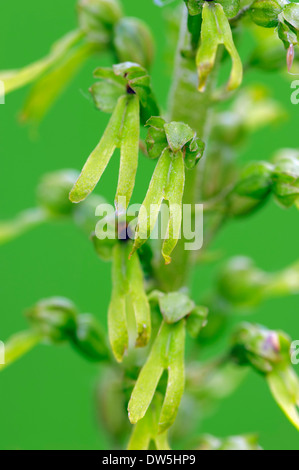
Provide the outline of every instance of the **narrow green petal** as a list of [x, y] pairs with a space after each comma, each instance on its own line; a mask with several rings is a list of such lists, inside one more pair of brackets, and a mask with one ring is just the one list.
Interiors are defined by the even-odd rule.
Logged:
[[151, 403], [165, 366], [165, 357], [169, 335], [169, 329], [167, 324], [163, 323], [158, 334], [146, 363], [145, 364], [140, 373], [132, 393], [128, 408], [129, 414], [129, 418], [132, 424], [135, 424], [144, 417]]
[[171, 254], [178, 242], [180, 235], [182, 220], [182, 205], [185, 183], [185, 166], [182, 152], [178, 152], [173, 158], [168, 185], [166, 191], [165, 198], [169, 203], [169, 211], [170, 215], [166, 237], [163, 244], [162, 253], [166, 264], [170, 264], [171, 260]]
[[85, 61], [91, 54], [94, 50], [94, 45], [87, 43], [83, 43], [78, 48], [71, 50], [61, 63], [60, 63], [52, 70], [51, 70], [36, 83], [30, 93], [27, 99], [21, 116], [23, 120], [30, 121], [40, 122], [43, 118], [49, 109], [71, 80]]
[[137, 334], [136, 347], [143, 347], [147, 345], [151, 335], [151, 318], [150, 307], [144, 287], [143, 273], [138, 256], [133, 256], [131, 260], [127, 260], [127, 278], [129, 287], [129, 291], [134, 311], [137, 329]]
[[220, 44], [224, 45], [231, 57], [233, 64], [229, 80], [226, 87], [227, 91], [231, 91], [239, 87], [243, 78], [243, 65], [234, 43], [230, 25], [228, 20], [221, 5], [216, 3], [211, 4], [205, 3], [203, 7], [203, 18], [200, 47], [198, 51], [196, 60], [199, 77], [199, 90], [204, 91], [206, 86], [207, 80], [215, 64], [218, 47]]
[[111, 300], [108, 312], [108, 318], [109, 338], [113, 353], [115, 357], [118, 362], [122, 362], [124, 355], [128, 348], [128, 342], [129, 342], [127, 329], [126, 310], [126, 303], [125, 298], [118, 296], [114, 295]]
[[267, 375], [267, 381], [270, 388], [272, 394], [275, 400], [286, 416], [289, 420], [295, 427], [299, 432], [299, 380], [297, 376], [290, 366], [290, 369], [274, 371]]
[[[118, 186], [115, 201], [116, 209], [121, 212], [127, 209], [133, 192], [138, 163], [139, 147], [140, 121], [140, 110], [139, 99], [137, 95], [128, 96], [128, 101], [122, 136], [121, 151], [120, 168]], [[119, 198], [124, 198], [122, 199], [127, 202], [125, 207], [119, 207]]]
[[55, 44], [48, 56], [30, 65], [18, 70], [6, 71], [0, 72], [0, 78], [4, 83], [5, 93], [8, 93], [30, 83], [38, 78], [59, 60], [64, 57], [67, 52], [82, 38], [82, 31], [75, 31], [70, 33]]
[[214, 8], [205, 3], [203, 7], [203, 18], [201, 36], [201, 43], [197, 53], [196, 62], [198, 71], [199, 79], [199, 91], [203, 92], [205, 90], [208, 77], [213, 69], [215, 64], [218, 47], [219, 44], [217, 36], [218, 36], [218, 31], [216, 19], [214, 12]]
[[117, 105], [106, 129], [99, 144], [89, 157], [78, 180], [74, 186], [70, 194], [70, 200], [75, 203], [78, 203], [84, 200], [94, 189], [100, 179], [110, 160], [115, 150], [119, 145], [119, 142], [127, 100], [126, 95], [119, 98]]
[[140, 209], [137, 229], [133, 252], [143, 245], [149, 237], [155, 226], [164, 197], [168, 181], [168, 176], [171, 163], [171, 152], [169, 149], [165, 149], [158, 162], [151, 180], [149, 188], [144, 201]]
[[171, 325], [171, 336], [168, 354], [168, 379], [166, 395], [164, 401], [159, 421], [159, 433], [163, 433], [174, 423], [181, 401], [184, 392], [185, 382], [184, 360], [185, 350], [185, 321], [181, 320], [179, 323]]
[[8, 366], [15, 362], [32, 349], [41, 341], [41, 336], [31, 331], [26, 332], [18, 333], [9, 340], [5, 345], [5, 364], [0, 364], [0, 371], [5, 369]]
[[227, 84], [227, 91], [233, 91], [241, 85], [243, 78], [243, 65], [237, 50], [235, 46], [230, 25], [221, 5], [215, 5], [217, 12], [217, 16], [218, 24], [222, 31], [223, 43], [231, 57], [232, 61], [232, 68], [229, 80]]
[[118, 362], [122, 361], [124, 355], [128, 348], [129, 340], [126, 313], [126, 306], [127, 284], [124, 275], [124, 252], [123, 248], [120, 244], [116, 244], [113, 250], [113, 264], [112, 271], [113, 291], [108, 313], [108, 319], [109, 339], [115, 357]]

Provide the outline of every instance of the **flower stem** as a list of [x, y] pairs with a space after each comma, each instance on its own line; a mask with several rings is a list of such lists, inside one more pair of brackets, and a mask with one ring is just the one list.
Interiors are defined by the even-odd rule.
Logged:
[[[205, 91], [201, 93], [198, 90], [198, 78], [195, 61], [193, 57], [189, 58], [183, 56], [182, 51], [187, 48], [190, 42], [190, 37], [187, 27], [187, 10], [185, 7], [182, 16], [180, 33], [175, 64], [174, 77], [169, 99], [169, 119], [172, 121], [179, 121], [184, 122], [194, 129], [199, 137], [207, 143], [209, 136], [210, 120], [213, 107], [213, 91], [215, 83], [215, 77], [217, 74], [217, 64], [214, 72], [209, 79]], [[161, 288], [166, 291], [175, 290], [183, 286], [187, 283], [193, 263], [192, 262], [192, 252], [185, 250], [185, 241], [183, 235], [177, 246], [173, 258], [172, 263], [166, 267], [160, 262], [157, 267], [157, 278]], [[204, 161], [201, 161], [196, 170], [186, 170], [186, 178], [185, 191], [183, 203], [193, 205], [198, 201], [200, 181], [202, 176]]]

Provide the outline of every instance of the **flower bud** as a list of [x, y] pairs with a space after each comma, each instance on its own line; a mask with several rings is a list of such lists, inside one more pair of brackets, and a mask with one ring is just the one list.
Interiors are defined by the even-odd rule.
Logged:
[[69, 200], [69, 193], [80, 174], [75, 170], [62, 170], [52, 173], [46, 174], [42, 179], [37, 189], [37, 196], [38, 204], [47, 211], [51, 215], [55, 217], [70, 215], [74, 210], [74, 206]]
[[275, 368], [288, 366], [290, 362], [290, 357], [291, 339], [283, 332], [269, 330], [259, 325], [244, 323], [238, 329], [235, 333], [232, 340], [232, 358], [240, 365], [250, 365], [262, 374], [270, 374]]
[[96, 216], [96, 212], [97, 208], [103, 204], [107, 203], [103, 197], [96, 195], [92, 195], [80, 204], [75, 206], [74, 217], [75, 221], [80, 228], [89, 236], [95, 231], [98, 219]]
[[279, 14], [282, 12], [282, 8], [277, 1], [273, 0], [257, 0], [250, 6], [250, 13], [252, 21], [259, 26], [267, 28], [277, 27], [279, 21], [278, 18]]
[[297, 31], [299, 30], [299, 4], [297, 3], [289, 3], [284, 7], [283, 12], [283, 16], [286, 22], [289, 24]]
[[298, 35], [296, 30], [290, 25], [285, 21], [280, 21], [278, 27], [278, 36], [281, 40], [287, 49], [292, 45], [297, 45], [298, 43]]
[[148, 69], [152, 64], [154, 53], [154, 45], [152, 36], [150, 30], [144, 22], [136, 18], [124, 17], [117, 24], [114, 31], [114, 44], [119, 62], [131, 62], [139, 64]]
[[246, 127], [243, 120], [238, 112], [227, 111], [219, 114], [213, 128], [213, 135], [215, 139], [223, 144], [231, 145], [235, 146], [243, 142], [246, 135]]
[[73, 302], [65, 298], [56, 297], [58, 298], [51, 298], [42, 300], [29, 310], [26, 315], [29, 320], [37, 331], [43, 336], [45, 340], [56, 343], [66, 341], [74, 336], [76, 329], [76, 324], [77, 310]]
[[268, 275], [259, 269], [254, 265], [253, 261], [245, 257], [236, 257], [229, 261], [223, 270], [218, 281], [218, 291], [222, 297], [234, 305], [242, 307], [252, 306], [259, 302], [267, 285]]
[[274, 193], [280, 203], [285, 207], [291, 207], [299, 198], [299, 151], [292, 149], [285, 149], [278, 153], [275, 159], [275, 167], [273, 175], [274, 187]]
[[100, 43], [100, 44], [110, 42], [110, 37], [112, 33], [114, 25], [119, 21], [122, 16], [122, 10], [118, 0], [79, 0], [78, 7], [79, 22], [82, 29], [87, 35], [88, 38], [91, 42]]
[[99, 362], [107, 360], [110, 356], [108, 347], [107, 346], [104, 333], [101, 326], [93, 316], [88, 314], [78, 316], [76, 333], [74, 338], [73, 343], [77, 350], [89, 360], [95, 362]]
[[241, 177], [235, 188], [236, 193], [241, 196], [245, 196], [260, 200], [266, 197], [270, 193], [272, 186], [272, 178], [273, 166], [266, 162], [252, 162], [242, 171]]

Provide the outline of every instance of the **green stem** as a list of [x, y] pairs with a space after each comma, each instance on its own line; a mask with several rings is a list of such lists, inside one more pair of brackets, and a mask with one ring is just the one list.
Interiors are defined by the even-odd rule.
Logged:
[[34, 208], [23, 212], [15, 219], [10, 221], [0, 222], [0, 246], [16, 238], [30, 230], [35, 227], [44, 223], [49, 219], [49, 215], [42, 209], [38, 208]]
[[[182, 55], [182, 50], [186, 49], [190, 43], [190, 37], [187, 27], [187, 9], [184, 8], [175, 65], [174, 78], [170, 94], [169, 105], [169, 119], [172, 121], [180, 121], [184, 122], [194, 129], [200, 137], [207, 143], [209, 135], [210, 122], [212, 110], [213, 97], [213, 91], [215, 80], [216, 70], [209, 80], [205, 91], [201, 93], [197, 90], [198, 84], [198, 77], [194, 58], [187, 58]], [[187, 283], [192, 266], [192, 260], [194, 253], [185, 250], [185, 240], [182, 238], [178, 243], [173, 258], [172, 263], [166, 267], [160, 262], [157, 267], [156, 274], [161, 289], [168, 291], [178, 289]], [[200, 182], [203, 172], [204, 160], [198, 165], [197, 170], [186, 170], [186, 177], [185, 190], [183, 204], [194, 204], [198, 201]]]

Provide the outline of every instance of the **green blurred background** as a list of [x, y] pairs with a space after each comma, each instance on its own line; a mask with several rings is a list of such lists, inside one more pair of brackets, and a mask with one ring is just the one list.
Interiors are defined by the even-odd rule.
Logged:
[[[94, 405], [96, 385], [100, 375], [98, 367], [85, 362], [67, 346], [58, 348], [41, 346], [0, 375], [0, 449], [111, 449], [111, 442], [97, 421]], [[108, 117], [95, 110], [87, 91], [92, 82], [92, 71], [98, 64], [109, 64], [109, 59], [105, 57], [88, 63], [44, 120], [37, 135], [18, 123], [18, 112], [28, 91], [22, 90], [8, 96], [5, 105], [0, 106], [0, 133], [1, 165], [0, 176], [1, 198], [0, 219], [10, 218], [20, 211], [34, 205], [36, 184], [43, 173], [62, 168], [81, 168], [87, 156], [98, 141]], [[0, 281], [1, 297], [0, 340], [5, 340], [15, 332], [27, 328], [22, 312], [41, 298], [56, 295], [69, 297], [75, 301], [83, 312], [93, 312], [105, 326], [110, 287], [110, 266], [97, 259], [90, 243], [72, 223], [63, 223], [41, 227], [0, 249]], [[41, 3], [37, 0], [0, 2], [1, 27], [0, 32], [0, 70], [19, 67], [45, 55], [54, 41], [76, 26], [75, 0], [54, 0]], [[229, 398], [221, 402], [215, 411], [198, 425], [198, 431], [222, 436], [253, 432], [259, 432], [261, 445], [267, 449], [299, 449], [298, 434], [285, 418], [271, 398], [264, 381], [251, 372], [243, 385]], [[213, 248], [222, 250], [224, 258], [237, 254], [252, 256], [263, 269], [270, 270], [280, 269], [293, 262], [298, 257], [298, 239], [299, 219], [297, 210], [283, 211], [273, 203], [246, 221], [230, 223], [216, 240]], [[251, 139], [240, 159], [268, 159], [276, 148], [298, 145], [298, 108], [290, 103], [290, 82], [278, 75], [252, 73], [245, 77], [245, 81], [269, 84], [273, 94], [288, 110], [290, 118], [277, 128], [262, 130]], [[156, 41], [156, 61], [152, 73], [155, 92], [165, 107], [170, 78], [165, 59], [165, 23], [163, 17], [166, 11], [155, 6], [152, 0], [122, 0], [126, 13], [145, 19], [152, 28]], [[250, 319], [272, 328], [284, 329], [295, 339], [299, 339], [299, 297], [290, 298], [265, 302]], [[198, 300], [214, 279], [217, 266], [223, 259], [197, 271], [193, 284], [194, 297]], [[117, 177], [117, 159], [114, 159], [103, 179], [99, 190], [112, 201]], [[142, 158], [134, 200], [140, 201], [151, 175], [153, 163]]]

